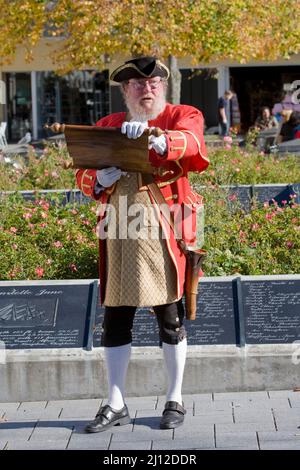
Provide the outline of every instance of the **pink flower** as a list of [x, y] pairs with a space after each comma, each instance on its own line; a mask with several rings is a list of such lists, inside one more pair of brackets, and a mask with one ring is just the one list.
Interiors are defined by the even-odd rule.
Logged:
[[13, 226], [11, 227], [10, 228], [10, 232], [15, 233], [17, 232], [17, 228]]
[[35, 273], [36, 273], [38, 277], [42, 277], [44, 273], [44, 269], [42, 267], [38, 267], [35, 269]]
[[48, 224], [46, 223], [41, 223], [39, 226], [42, 228], [44, 228], [48, 226]]
[[236, 167], [238, 168], [235, 168], [236, 173], [237, 172], [240, 172], [240, 168]]
[[255, 248], [257, 247], [257, 242], [254, 242], [250, 244], [250, 247]]
[[228, 196], [228, 199], [231, 201], [237, 200], [237, 198], [236, 194], [232, 194]]
[[48, 218], [48, 214], [45, 212], [41, 212], [41, 217], [44, 219]]
[[267, 213], [265, 217], [267, 220], [272, 220], [273, 216], [273, 214], [269, 213]]
[[73, 263], [72, 263], [68, 266], [70, 266], [71, 271], [76, 272], [77, 270], [77, 268], [75, 264]]
[[256, 170], [260, 170], [260, 166], [256, 166]]
[[268, 208], [269, 207], [269, 203], [267, 202], [266, 201], [263, 205], [264, 208]]
[[44, 173], [45, 176], [49, 176], [49, 171], [47, 170], [45, 170]]
[[79, 212], [75, 209], [72, 209], [71, 212], [73, 215], [77, 215], [78, 213]]
[[233, 141], [231, 136], [224, 136], [223, 141], [224, 139], [224, 142], [232, 143], [232, 141]]
[[18, 245], [14, 243], [12, 244], [12, 248], [16, 250], [18, 247]]
[[256, 223], [252, 225], [252, 230], [254, 231], [258, 229], [259, 228], [259, 224]]
[[292, 241], [287, 241], [286, 244], [287, 248], [292, 248], [294, 244]]
[[52, 260], [51, 259], [47, 259], [46, 262], [47, 265], [51, 265], [52, 264]]
[[56, 171], [52, 171], [51, 174], [51, 175], [54, 179], [58, 179], [59, 177], [58, 173]]
[[57, 241], [52, 244], [57, 248], [62, 248], [63, 246], [63, 244], [59, 241]]
[[43, 201], [41, 205], [44, 210], [47, 211], [49, 210], [50, 204], [46, 202]]
[[283, 200], [281, 201], [283, 205], [286, 205], [287, 204], [287, 200]]
[[84, 225], [90, 225], [91, 222], [87, 219], [84, 219], [83, 222]]
[[32, 217], [32, 213], [28, 212], [24, 214], [23, 213], [23, 218], [27, 220], [31, 218]]
[[223, 147], [227, 150], [230, 150], [231, 149], [231, 145], [229, 144], [227, 144]]

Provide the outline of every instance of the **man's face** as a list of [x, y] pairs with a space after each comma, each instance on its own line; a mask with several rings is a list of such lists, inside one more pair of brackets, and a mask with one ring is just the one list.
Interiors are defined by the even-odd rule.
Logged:
[[262, 115], [264, 119], [269, 119], [270, 115], [270, 113], [269, 109], [265, 109], [267, 108], [263, 109]]
[[165, 82], [159, 77], [154, 77], [149, 79], [131, 79], [124, 85], [124, 92], [126, 103], [130, 112], [134, 116], [138, 115], [145, 116], [146, 120], [154, 119], [164, 108], [165, 104], [165, 89], [166, 91]]

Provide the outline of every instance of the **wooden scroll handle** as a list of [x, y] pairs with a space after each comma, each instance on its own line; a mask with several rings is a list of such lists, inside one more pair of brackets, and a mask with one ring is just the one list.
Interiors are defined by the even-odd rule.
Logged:
[[[76, 127], [78, 128], [82, 126], [77, 126], [67, 125], [58, 123], [54, 123], [51, 125], [45, 124], [44, 127], [46, 129], [50, 129], [52, 132], [57, 133], [64, 133], [66, 127]], [[149, 128], [145, 130], [145, 134], [146, 132], [149, 136], [152, 135], [158, 137], [166, 132], [164, 131], [158, 127], [154, 127], [156, 128]], [[101, 127], [98, 128], [101, 129]]]
[[53, 132], [58, 133], [64, 133], [65, 128], [65, 124], [55, 123], [54, 123], [51, 125], [45, 124], [44, 127], [45, 129], [49, 129]]

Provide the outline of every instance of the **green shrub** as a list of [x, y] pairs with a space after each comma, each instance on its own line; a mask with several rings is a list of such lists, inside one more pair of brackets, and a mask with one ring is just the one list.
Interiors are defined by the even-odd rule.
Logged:
[[[98, 243], [95, 232], [96, 220], [96, 204], [70, 205], [63, 206], [59, 198], [50, 204], [47, 198], [38, 199], [34, 202], [25, 202], [21, 196], [19, 194], [2, 197], [0, 211], [0, 241], [1, 245], [0, 260], [0, 279], [5, 280], [98, 278]], [[246, 275], [267, 274], [291, 274], [298, 273], [300, 268], [300, 205], [293, 204], [282, 209], [275, 206], [267, 207], [254, 207], [250, 213], [244, 213], [235, 202], [226, 200], [228, 196], [222, 188], [209, 188], [203, 193], [206, 201], [205, 224], [205, 243], [204, 248], [208, 250], [208, 256], [204, 268], [206, 276], [230, 275], [237, 273]]]

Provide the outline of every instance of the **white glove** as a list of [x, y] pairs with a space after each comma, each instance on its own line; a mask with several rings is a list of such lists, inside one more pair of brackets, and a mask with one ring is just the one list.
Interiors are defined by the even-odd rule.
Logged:
[[148, 128], [148, 122], [130, 121], [131, 122], [126, 121], [122, 123], [121, 132], [123, 134], [127, 134], [127, 137], [130, 138], [136, 139], [141, 136], [146, 128]]
[[158, 137], [151, 135], [149, 138], [149, 149], [154, 149], [156, 153], [162, 155], [166, 152], [167, 148], [167, 143], [165, 135], [162, 135]]
[[99, 170], [97, 170], [96, 174], [98, 183], [103, 187], [105, 188], [109, 187], [113, 184], [120, 179], [123, 174], [126, 174], [126, 172], [123, 172], [119, 169], [115, 167], [109, 167]]

